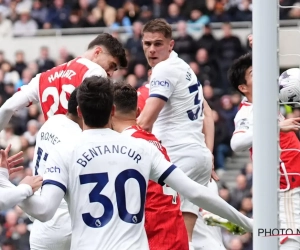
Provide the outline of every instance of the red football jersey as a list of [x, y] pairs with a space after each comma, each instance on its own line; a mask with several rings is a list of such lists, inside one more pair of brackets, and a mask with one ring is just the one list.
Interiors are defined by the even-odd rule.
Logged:
[[142, 86], [137, 90], [138, 96], [138, 107], [140, 108], [141, 112], [145, 106], [146, 101], [149, 96], [149, 84], [145, 84], [147, 85]]
[[[280, 155], [280, 160], [284, 163], [280, 167], [281, 176], [280, 177], [280, 189], [285, 189], [287, 188], [292, 189], [300, 187], [300, 143], [295, 133], [293, 132], [283, 133], [285, 132], [279, 132], [279, 145], [281, 150], [283, 150]], [[243, 106], [251, 106], [251, 104], [245, 102], [241, 102], [240, 108]], [[250, 154], [252, 159], [253, 150], [254, 149], [250, 148]], [[279, 120], [285, 119], [280, 113]], [[285, 172], [289, 174], [290, 175], [285, 175]], [[289, 151], [283, 151], [287, 149]], [[287, 179], [289, 180], [287, 183]], [[288, 184], [290, 185], [288, 188]]]
[[85, 78], [93, 75], [106, 76], [106, 73], [103, 68], [91, 61], [85, 58], [78, 57], [74, 59], [67, 63], [60, 65], [49, 70], [45, 72], [41, 73], [39, 80], [38, 92], [40, 103], [46, 121], [50, 117], [57, 114], [67, 114], [68, 102], [70, 95], [75, 88], [80, 85]]
[[[146, 198], [145, 211], [145, 227], [149, 243], [150, 250], [189, 250], [187, 233], [182, 214], [180, 210], [180, 199], [178, 194], [172, 189], [170, 187], [162, 186], [153, 181], [149, 181]], [[131, 136], [144, 139], [155, 145], [164, 155], [167, 160], [169, 160], [166, 149], [162, 146], [158, 140], [153, 134], [149, 133], [137, 126], [133, 126], [127, 129], [127, 132], [130, 132]]]

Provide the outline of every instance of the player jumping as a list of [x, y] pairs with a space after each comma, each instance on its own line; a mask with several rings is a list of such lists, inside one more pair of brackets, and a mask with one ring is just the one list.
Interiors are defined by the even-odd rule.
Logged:
[[[205, 187], [191, 180], [178, 168], [166, 160], [160, 151], [153, 145], [142, 139], [131, 138], [127, 135], [120, 134], [111, 130], [111, 117], [114, 113], [112, 83], [108, 78], [94, 76], [85, 79], [78, 89], [77, 98], [79, 106], [78, 114], [83, 117], [83, 132], [77, 143], [61, 143], [49, 156], [46, 163], [46, 172], [44, 176], [44, 185], [40, 196], [34, 195], [21, 204], [23, 210], [33, 217], [41, 221], [46, 221], [52, 218], [64, 196], [68, 204], [72, 223], [72, 237], [71, 250], [77, 250], [120, 249], [124, 250], [141, 249], [149, 249], [147, 238], [144, 227], [144, 208], [147, 185], [150, 178], [162, 185], [167, 184], [199, 206], [207, 210], [226, 218], [243, 227], [248, 231], [252, 231], [253, 221], [240, 213], [218, 196]], [[56, 171], [52, 171], [55, 166], [59, 166]]]
[[[186, 174], [192, 179], [203, 185], [207, 185], [211, 177], [212, 169], [212, 155], [205, 142], [205, 137], [202, 132], [203, 126], [204, 115], [210, 116], [210, 109], [203, 96], [202, 89], [195, 74], [186, 62], [179, 58], [177, 54], [173, 51], [174, 41], [172, 38], [172, 30], [169, 24], [162, 19], [154, 19], [145, 24], [142, 34], [143, 47], [148, 63], [152, 67], [152, 74], [150, 80], [150, 95], [147, 101], [144, 109], [138, 119], [138, 124], [144, 129], [148, 131], [152, 131], [166, 149], [171, 160]], [[184, 197], [181, 197], [181, 206], [188, 234], [190, 245], [190, 249], [193, 249], [192, 242], [192, 235], [194, 226], [198, 216], [199, 207], [192, 203]], [[206, 129], [214, 129], [209, 127]]]
[[[300, 227], [300, 215], [299, 211], [300, 193], [300, 172], [299, 168], [300, 156], [300, 143], [295, 133], [290, 131], [298, 130], [300, 118], [285, 119], [280, 113], [278, 119], [279, 120], [280, 132], [279, 136], [280, 140], [280, 147], [282, 151], [280, 155], [281, 162], [280, 169], [281, 174], [280, 181], [279, 207], [280, 221], [280, 228], [289, 228], [295, 230]], [[229, 80], [234, 88], [246, 97], [242, 102], [239, 110], [234, 120], [235, 124], [235, 130], [231, 140], [231, 148], [236, 152], [250, 149], [252, 155], [253, 126], [252, 81], [252, 54], [249, 53], [236, 60], [231, 67], [228, 74]], [[281, 237], [280, 242], [281, 243], [280, 250], [295, 250], [300, 248], [300, 236], [287, 236], [285, 237]], [[278, 170], [274, 165], [274, 171]], [[283, 151], [289, 149], [291, 151]]]
[[82, 83], [85, 78], [94, 75], [111, 77], [118, 68], [127, 66], [127, 61], [124, 50], [121, 43], [115, 38], [109, 34], [105, 33], [99, 35], [89, 43], [87, 51], [83, 55], [72, 60], [67, 63], [60, 65], [38, 75], [31, 80], [29, 84], [21, 87], [20, 90], [4, 103], [0, 109], [0, 131], [7, 125], [15, 111], [19, 110], [34, 103], [40, 103], [45, 119], [46, 120], [50, 117], [57, 114], [66, 114], [68, 107], [68, 100], [70, 95], [75, 88]]

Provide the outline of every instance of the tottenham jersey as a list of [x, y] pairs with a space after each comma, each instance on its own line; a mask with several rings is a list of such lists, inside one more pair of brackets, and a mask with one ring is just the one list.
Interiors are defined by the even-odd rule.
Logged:
[[204, 101], [202, 88], [195, 74], [188, 64], [178, 57], [178, 56], [173, 50], [168, 59], [159, 63], [153, 68], [150, 83], [150, 97], [156, 97], [165, 101], [166, 103], [154, 124], [152, 131], [167, 149], [175, 145], [186, 144], [200, 144], [206, 147], [204, 140], [204, 136], [202, 132], [204, 115], [203, 114]]
[[[40, 129], [37, 135], [36, 139], [36, 143], [33, 161], [34, 165], [33, 171], [34, 175], [39, 175], [43, 177], [44, 173], [48, 171], [56, 171], [56, 166], [50, 169], [46, 169], [46, 163], [50, 154], [63, 142], [74, 141], [78, 135], [82, 132], [78, 124], [66, 117], [66, 115], [56, 115], [47, 120], [44, 124]], [[59, 209], [54, 217], [55, 218], [59, 219], [59, 215], [60, 211], [63, 215], [67, 210], [67, 205], [64, 199], [59, 208]]]
[[68, 204], [72, 225], [72, 237], [71, 250], [97, 250], [101, 249], [118, 250], [145, 250], [149, 249], [147, 238], [144, 227], [144, 209], [147, 186], [149, 178], [163, 185], [164, 179], [176, 168], [167, 161], [158, 149], [154, 146], [142, 139], [132, 138], [109, 129], [91, 129], [84, 131], [76, 144], [67, 144], [61, 145], [60, 149], [53, 154], [47, 163], [47, 169], [55, 168], [54, 172], [49, 170], [44, 176], [44, 184], [52, 184], [61, 188], [66, 194], [65, 198]]

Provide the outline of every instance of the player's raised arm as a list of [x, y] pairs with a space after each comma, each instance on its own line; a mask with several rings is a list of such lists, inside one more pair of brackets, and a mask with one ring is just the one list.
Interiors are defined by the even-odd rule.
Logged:
[[52, 151], [47, 160], [46, 167], [46, 172], [43, 177], [44, 178], [42, 191], [40, 195], [34, 195], [20, 203], [19, 205], [27, 214], [36, 219], [42, 222], [45, 222], [51, 219], [54, 215], [61, 202], [65, 195], [67, 187], [68, 176], [68, 172], [65, 164], [68, 160], [69, 153], [64, 149], [71, 149], [68, 145], [62, 143], [57, 149]]
[[157, 182], [162, 185], [166, 184], [172, 188], [179, 193], [186, 197], [192, 202], [202, 208], [213, 213], [222, 217], [242, 227], [247, 231], [251, 232], [253, 228], [252, 220], [242, 214], [217, 195], [209, 190], [208, 188], [195, 182], [186, 176], [181, 170], [171, 163], [164, 159], [164, 158], [157, 148], [151, 145], [150, 144], [149, 152], [152, 156], [153, 162], [151, 172], [151, 179]]
[[165, 64], [166, 63], [162, 62], [156, 66], [152, 71], [150, 82], [150, 88], [149, 97], [146, 102], [146, 104], [141, 114], [138, 118], [137, 122], [139, 126], [141, 126], [144, 130], [151, 131], [154, 123], [156, 120], [159, 114], [167, 102], [174, 90], [174, 82], [176, 82], [173, 72], [169, 69], [164, 68]]
[[39, 101], [38, 93], [39, 89], [39, 80], [40, 74], [39, 74], [34, 78], [32, 79], [28, 85], [25, 85], [21, 87], [20, 91], [17, 92], [2, 105], [0, 109], [0, 130], [1, 132], [4, 128], [9, 122], [14, 113], [15, 112], [32, 104], [33, 103], [38, 103]]

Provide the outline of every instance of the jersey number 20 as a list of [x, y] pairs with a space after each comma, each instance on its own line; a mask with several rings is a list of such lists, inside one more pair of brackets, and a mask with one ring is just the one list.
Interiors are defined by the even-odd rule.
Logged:
[[[135, 224], [139, 223], [143, 220], [144, 214], [144, 209], [146, 190], [147, 186], [144, 177], [137, 170], [131, 169], [127, 169], [122, 172], [116, 177], [115, 184], [115, 190], [117, 205], [118, 212], [120, 219], [125, 222]], [[104, 211], [101, 217], [94, 218], [90, 213], [86, 213], [82, 214], [82, 218], [85, 224], [90, 227], [94, 228], [98, 228], [103, 227], [111, 221], [114, 211], [113, 204], [109, 198], [101, 193], [101, 192], [109, 182], [108, 173], [96, 173], [94, 174], [87, 174], [79, 176], [80, 180], [80, 184], [96, 183], [96, 186], [92, 190], [89, 195], [89, 199], [91, 203], [99, 203], [103, 205]], [[134, 214], [129, 213], [126, 207], [126, 201], [125, 182], [130, 179], [134, 179], [138, 182], [140, 189], [140, 209], [138, 213]]]
[[[194, 105], [197, 106], [196, 111], [190, 110], [187, 111], [187, 112], [189, 119], [193, 121], [198, 119], [200, 112], [200, 116], [204, 115], [203, 114], [203, 110], [204, 106], [203, 101], [199, 99], [199, 90], [200, 82], [198, 81], [199, 82], [193, 85], [189, 86], [189, 90], [190, 94], [196, 92], [196, 93], [194, 101]], [[201, 101], [202, 101], [202, 103], [201, 105]]]

